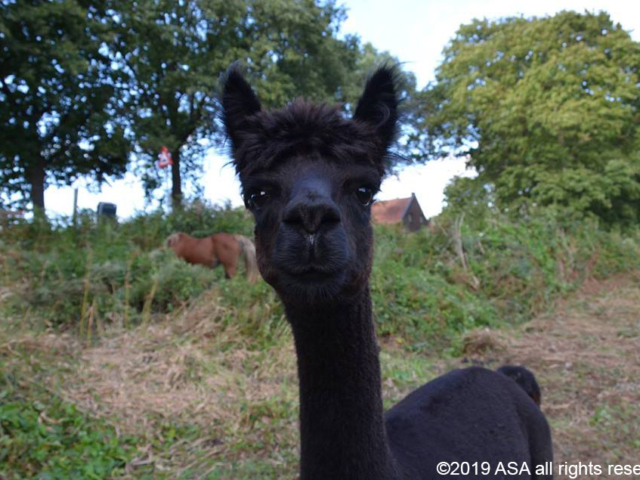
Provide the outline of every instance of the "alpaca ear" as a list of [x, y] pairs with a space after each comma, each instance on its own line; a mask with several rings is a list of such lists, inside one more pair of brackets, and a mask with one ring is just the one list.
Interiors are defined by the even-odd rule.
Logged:
[[222, 113], [223, 121], [227, 134], [230, 138], [232, 143], [232, 148], [234, 152], [241, 146], [243, 135], [248, 129], [246, 118], [257, 113], [261, 110], [260, 102], [251, 87], [243, 77], [235, 63], [230, 67], [225, 75], [222, 96]]
[[367, 123], [375, 127], [377, 133], [386, 151], [395, 139], [399, 103], [396, 86], [398, 73], [396, 67], [386, 65], [381, 67], [371, 75], [367, 82], [363, 93], [355, 110], [354, 119]]

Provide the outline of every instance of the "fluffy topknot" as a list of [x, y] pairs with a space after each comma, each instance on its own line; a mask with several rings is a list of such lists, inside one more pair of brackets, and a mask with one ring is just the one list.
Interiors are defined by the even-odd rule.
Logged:
[[388, 149], [395, 138], [398, 118], [397, 71], [394, 67], [384, 66], [377, 70], [368, 80], [363, 94], [359, 101], [353, 118], [346, 118], [338, 107], [314, 103], [301, 99], [295, 100], [284, 108], [266, 111], [262, 109], [258, 99], [235, 65], [229, 69], [225, 79], [222, 99], [224, 124], [231, 142], [235, 168], [241, 179], [257, 170], [271, 168], [275, 161], [293, 156], [316, 153], [327, 159], [343, 162], [356, 162], [374, 165], [383, 176], [388, 162]]

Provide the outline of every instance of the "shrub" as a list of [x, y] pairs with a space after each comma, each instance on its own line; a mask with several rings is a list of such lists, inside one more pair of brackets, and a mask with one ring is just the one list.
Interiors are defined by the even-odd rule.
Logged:
[[1, 264], [5, 283], [26, 282], [25, 294], [17, 303], [19, 309], [38, 314], [48, 326], [77, 327], [86, 320], [89, 311], [99, 321], [105, 321], [127, 311], [131, 318], [139, 317], [148, 300], [148, 313], [167, 313], [195, 298], [222, 278], [221, 272], [189, 265], [162, 248], [166, 238], [175, 231], [183, 231], [200, 237], [220, 231], [249, 234], [251, 225], [244, 210], [193, 203], [178, 211], [168, 214], [160, 211], [138, 216], [124, 222], [98, 221], [93, 213], [81, 212], [74, 225], [68, 218], [55, 221], [26, 223], [12, 230], [0, 246], [0, 252], [7, 257]]
[[[402, 336], [411, 349], [456, 347], [463, 333], [472, 328], [524, 321], [551, 306], [554, 299], [577, 287], [587, 276], [604, 276], [640, 267], [640, 236], [634, 231], [620, 232], [603, 230], [593, 221], [573, 222], [548, 210], [514, 219], [489, 206], [484, 190], [466, 211], [453, 203], [428, 228], [415, 233], [382, 226], [375, 227], [376, 251], [371, 283], [377, 325], [381, 335]], [[225, 230], [249, 235], [253, 225], [243, 209], [216, 208], [195, 204], [169, 215], [159, 211], [120, 223], [96, 222], [93, 216], [81, 215], [75, 226], [63, 223], [40, 225], [25, 224], [0, 243], [3, 273], [2, 282], [24, 284], [24, 293], [11, 307], [17, 311], [37, 313], [47, 326], [85, 328], [89, 315], [95, 324], [126, 316], [131, 325], [150, 315], [167, 313], [195, 301], [206, 289], [216, 287], [224, 314], [221, 319], [261, 345], [285, 331], [282, 307], [267, 284], [248, 285], [242, 275], [226, 282], [221, 271], [188, 265], [160, 246], [168, 235], [177, 230], [203, 235]]]

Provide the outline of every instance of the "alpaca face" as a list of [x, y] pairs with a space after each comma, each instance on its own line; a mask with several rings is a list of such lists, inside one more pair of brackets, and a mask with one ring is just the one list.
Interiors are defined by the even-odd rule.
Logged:
[[338, 108], [296, 100], [283, 109], [264, 112], [251, 88], [233, 67], [227, 75], [222, 101], [225, 127], [230, 138], [235, 167], [241, 181], [245, 203], [254, 215], [257, 259], [262, 276], [288, 302], [315, 303], [349, 297], [365, 288], [370, 273], [373, 241], [370, 223], [370, 206], [384, 174], [387, 151], [394, 137], [397, 118], [397, 100], [394, 68], [382, 67], [371, 77], [358, 104], [353, 118], [345, 118]]
[[243, 182], [245, 200], [256, 221], [255, 236], [259, 267], [263, 278], [275, 288], [278, 293], [289, 301], [317, 302], [357, 293], [366, 283], [370, 271], [373, 241], [370, 220], [371, 201], [382, 180], [376, 167], [353, 164], [346, 164], [314, 155], [291, 158], [280, 162], [272, 169], [256, 173]]

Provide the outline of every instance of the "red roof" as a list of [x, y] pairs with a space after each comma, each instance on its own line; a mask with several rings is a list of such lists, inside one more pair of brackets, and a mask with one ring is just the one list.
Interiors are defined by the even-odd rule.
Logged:
[[393, 224], [401, 222], [413, 198], [414, 197], [404, 198], [385, 201], [377, 201], [372, 206], [372, 215], [374, 223], [385, 224]]

